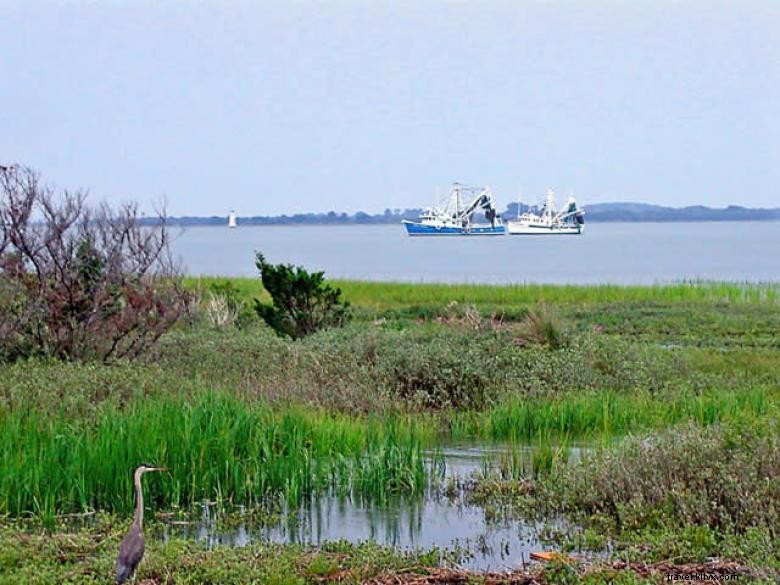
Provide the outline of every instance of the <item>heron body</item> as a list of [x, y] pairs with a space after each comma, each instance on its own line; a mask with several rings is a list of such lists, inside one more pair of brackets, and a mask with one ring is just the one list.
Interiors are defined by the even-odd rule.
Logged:
[[134, 482], [136, 497], [136, 506], [133, 524], [121, 544], [116, 563], [116, 578], [115, 583], [119, 585], [126, 582], [133, 574], [143, 557], [145, 545], [143, 531], [143, 513], [144, 509], [141, 476], [145, 473], [151, 471], [160, 471], [164, 469], [141, 464], [134, 472]]
[[121, 584], [131, 577], [143, 557], [145, 546], [143, 533], [140, 527], [134, 522], [121, 545], [116, 565], [116, 583]]

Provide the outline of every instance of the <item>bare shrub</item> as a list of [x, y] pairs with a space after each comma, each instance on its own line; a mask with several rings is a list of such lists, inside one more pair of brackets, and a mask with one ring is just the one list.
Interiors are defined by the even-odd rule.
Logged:
[[89, 206], [84, 191], [55, 193], [53, 189], [41, 183], [38, 172], [16, 165], [0, 168], [0, 324], [0, 358], [11, 359], [37, 354], [71, 359], [135, 357], [157, 341], [179, 318], [186, 308], [187, 295], [181, 288], [178, 268], [169, 251], [170, 237], [162, 210], [152, 222], [142, 223], [138, 206], [132, 203], [113, 208], [105, 204]]
[[443, 314], [435, 317], [434, 321], [438, 323], [476, 332], [481, 333], [498, 329], [500, 322], [491, 317], [491, 319], [485, 318], [481, 315], [478, 308], [473, 304], [461, 304], [453, 300], [447, 305]]

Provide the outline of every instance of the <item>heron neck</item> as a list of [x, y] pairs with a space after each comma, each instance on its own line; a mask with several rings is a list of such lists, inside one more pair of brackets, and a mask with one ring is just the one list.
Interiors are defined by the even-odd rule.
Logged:
[[138, 525], [139, 529], [142, 528], [143, 522], [143, 510], [144, 508], [143, 495], [141, 483], [141, 473], [135, 473], [134, 480], [136, 495], [136, 507], [134, 519], [134, 522]]

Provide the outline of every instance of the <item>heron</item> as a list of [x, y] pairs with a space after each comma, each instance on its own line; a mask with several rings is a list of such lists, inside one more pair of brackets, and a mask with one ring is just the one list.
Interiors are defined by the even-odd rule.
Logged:
[[144, 552], [143, 517], [144, 511], [143, 494], [141, 482], [141, 478], [144, 473], [155, 471], [166, 471], [165, 468], [142, 464], [134, 470], [134, 482], [136, 502], [136, 506], [133, 523], [121, 544], [116, 563], [116, 578], [115, 583], [118, 585], [124, 583], [133, 575], [143, 556]]

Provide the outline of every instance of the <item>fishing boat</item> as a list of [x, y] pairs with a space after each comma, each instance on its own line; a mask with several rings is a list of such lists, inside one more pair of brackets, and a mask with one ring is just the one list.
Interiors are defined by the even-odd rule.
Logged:
[[[505, 227], [497, 212], [494, 199], [489, 187], [480, 188], [470, 187], [458, 183], [454, 183], [447, 198], [442, 202], [427, 209], [422, 213], [417, 221], [402, 220], [409, 236], [423, 236], [456, 235], [470, 236], [483, 235], [505, 235]], [[481, 224], [473, 221], [474, 215], [479, 209], [484, 210], [485, 219], [490, 223]]]
[[520, 207], [518, 204], [518, 216], [516, 220], [508, 222], [507, 231], [510, 235], [576, 235], [584, 233], [584, 218], [585, 210], [578, 207], [574, 198], [570, 196], [564, 209], [558, 211], [553, 190], [548, 190], [544, 203], [537, 214], [530, 210], [519, 216]]
[[237, 220], [235, 211], [231, 210], [228, 220], [228, 227], [231, 228], [236, 228], [237, 226]]

